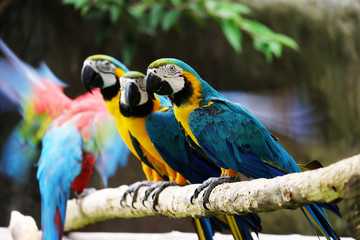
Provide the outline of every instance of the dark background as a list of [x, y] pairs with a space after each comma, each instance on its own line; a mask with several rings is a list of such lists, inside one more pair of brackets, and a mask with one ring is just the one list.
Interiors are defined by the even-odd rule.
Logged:
[[[34, 0], [30, 1], [11, 0], [0, 2], [0, 36], [21, 59], [35, 66], [44, 59], [54, 74], [70, 86], [65, 91], [71, 98], [85, 93], [80, 80], [80, 73], [83, 61], [89, 55], [100, 53], [111, 55], [121, 60], [121, 46], [124, 41], [133, 41], [137, 48], [128, 68], [145, 72], [149, 63], [161, 57], [175, 57], [183, 60], [196, 69], [200, 76], [218, 90], [261, 91], [272, 89], [282, 89], [297, 85], [312, 102], [322, 117], [319, 127], [323, 135], [322, 143], [300, 144], [279, 135], [282, 144], [298, 163], [316, 159], [324, 165], [328, 165], [339, 160], [359, 153], [359, 144], [360, 128], [359, 124], [360, 60], [360, 3], [354, 0], [343, 3], [335, 1], [294, 1], [287, 3], [279, 0], [253, 1], [241, 0], [254, 10], [253, 17], [276, 31], [292, 37], [299, 44], [300, 50], [296, 51], [285, 48], [281, 58], [275, 58], [271, 63], [267, 62], [262, 54], [254, 50], [250, 36], [244, 35], [243, 50], [240, 54], [235, 53], [224, 37], [218, 25], [210, 22], [204, 27], [199, 27], [182, 17], [180, 23], [181, 31], [158, 32], [156, 36], [140, 35], [133, 39], [126, 39], [122, 33], [129, 31], [122, 22], [111, 26], [107, 19], [85, 20], [72, 6], [64, 5], [59, 1]], [[8, 226], [10, 210], [16, 209], [35, 218], [39, 227], [40, 217], [40, 198], [36, 176], [36, 169], [34, 166], [31, 179], [25, 186], [15, 184], [1, 177], [0, 182], [0, 226]], [[158, 217], [148, 217], [135, 219], [118, 219], [95, 224], [84, 229], [91, 231], [160, 232], [173, 230], [192, 231], [192, 225], [185, 219], [169, 219]], [[265, 233], [292, 233], [313, 234], [312, 229], [300, 211], [282, 210], [272, 213], [260, 213]], [[127, 169], [118, 169], [117, 175], [110, 179], [109, 186], [114, 187], [144, 179], [138, 160], [131, 156]], [[0, 114], [0, 141], [2, 144], [20, 117], [15, 111]], [[334, 219], [332, 221], [336, 231], [342, 236], [348, 235], [345, 219]], [[101, 187], [101, 180], [95, 173], [90, 182], [90, 186]], [[104, 34], [102, 42], [96, 41], [99, 33]]]

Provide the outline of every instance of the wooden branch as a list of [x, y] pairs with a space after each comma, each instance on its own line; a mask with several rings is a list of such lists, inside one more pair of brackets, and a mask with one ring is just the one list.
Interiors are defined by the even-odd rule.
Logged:
[[[67, 209], [65, 225], [65, 231], [76, 229], [95, 222], [117, 217], [124, 218], [140, 217], [154, 215], [160, 215], [173, 218], [190, 217], [205, 217], [226, 214], [234, 214], [243, 215], [251, 212], [255, 213], [273, 211], [286, 208], [291, 209], [317, 202], [335, 202], [339, 201], [343, 198], [345, 185], [352, 176], [360, 174], [360, 154], [344, 160], [343, 160], [324, 168], [306, 172], [290, 174], [272, 179], [259, 179], [220, 185], [214, 189], [209, 199], [210, 203], [208, 206], [211, 210], [205, 210], [202, 205], [201, 197], [192, 205], [189, 200], [198, 184], [181, 187], [168, 187], [160, 194], [159, 199], [158, 212], [154, 211], [151, 206], [151, 202], [146, 202], [147, 208], [141, 204], [146, 187], [141, 188], [135, 205], [136, 209], [129, 206], [122, 209], [119, 203], [122, 196], [127, 186], [111, 189], [104, 189], [93, 193], [79, 200], [69, 200]], [[131, 198], [127, 197], [127, 204], [130, 205]]]
[[356, 239], [360, 239], [360, 175], [354, 175], [356, 176], [352, 176], [346, 185], [344, 195], [344, 215], [346, 216], [347, 224], [349, 230], [352, 236]]

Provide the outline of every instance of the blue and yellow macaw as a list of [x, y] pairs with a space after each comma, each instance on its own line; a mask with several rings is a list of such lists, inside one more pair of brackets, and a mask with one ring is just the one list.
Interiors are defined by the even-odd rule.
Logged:
[[[175, 182], [180, 185], [184, 185], [186, 181], [182, 174], [185, 174], [187, 180], [198, 183], [212, 176], [216, 176], [220, 174], [220, 169], [213, 165], [208, 161], [193, 153], [192, 149], [188, 146], [174, 116], [168, 100], [163, 97], [154, 96], [150, 99], [146, 92], [144, 79], [144, 75], [138, 72], [128, 72], [121, 77], [119, 83], [113, 83], [112, 87], [118, 88], [118, 94], [111, 97], [105, 95], [104, 98], [107, 103], [108, 109], [114, 116], [117, 122], [119, 131], [133, 153], [142, 161], [143, 165], [148, 166], [144, 171], [149, 181], [167, 180], [171, 182]], [[82, 77], [85, 87], [90, 90], [95, 87], [104, 86], [111, 87], [104, 82], [109, 80], [109, 76], [103, 76], [99, 62], [110, 58], [98, 55], [90, 57], [85, 61], [82, 73]], [[247, 217], [239, 217], [235, 219], [230, 217], [228, 219], [232, 220], [231, 225], [236, 232], [234, 236], [238, 239], [251, 239], [250, 230], [256, 231], [260, 228], [259, 223], [259, 218], [255, 215], [250, 215]], [[194, 223], [199, 239], [212, 239], [213, 232], [211, 224], [223, 225], [221, 221], [206, 219], [195, 219]], [[162, 127], [161, 132], [157, 132], [158, 127]], [[158, 175], [158, 178], [153, 178], [154, 173]], [[238, 229], [237, 223], [242, 223]], [[165, 124], [159, 126], [160, 121]], [[146, 172], [150, 168], [153, 172]], [[162, 186], [168, 186], [168, 184], [162, 184]], [[136, 189], [133, 190], [135, 195]], [[99, 81], [100, 78], [104, 80]], [[159, 165], [160, 162], [163, 166]]]
[[[84, 65], [82, 71], [82, 80], [86, 89], [90, 91], [95, 88], [100, 88], [108, 110], [114, 117], [120, 134], [132, 153], [141, 161], [142, 167], [148, 181], [154, 181], [156, 182], [164, 180], [176, 181], [179, 184], [183, 185], [186, 181], [182, 176], [168, 166], [156, 150], [146, 133], [145, 126], [145, 118], [135, 118], [128, 116], [121, 111], [119, 104], [121, 94], [120, 77], [129, 70], [118, 70], [123, 68], [118, 60], [106, 55], [94, 55], [89, 57], [84, 61]], [[161, 107], [161, 103], [150, 101], [146, 107], [158, 111]]]
[[[4, 97], [17, 107], [23, 118], [21, 122], [15, 129], [11, 135], [10, 140], [5, 146], [1, 161], [2, 172], [16, 181], [26, 181], [28, 168], [23, 167], [33, 165], [35, 161], [37, 148], [41, 149], [37, 175], [39, 182], [41, 197], [41, 225], [43, 233], [42, 239], [62, 239], [67, 201], [69, 197], [70, 189], [73, 188], [76, 194], [81, 194], [88, 182], [94, 166], [102, 178], [106, 187], [108, 177], [114, 175], [117, 167], [126, 165], [129, 151], [116, 130], [116, 125], [113, 117], [109, 114], [103, 101], [100, 91], [94, 91], [93, 95], [88, 93], [73, 100], [67, 97], [63, 92], [64, 84], [54, 76], [44, 63], [40, 69], [36, 70], [26, 64], [16, 57], [1, 40], [0, 47], [6, 58], [0, 60], [0, 95]], [[35, 154], [28, 154], [28, 151], [35, 152]], [[39, 147], [42, 141], [42, 149]]]
[[[146, 78], [146, 86], [149, 94], [155, 93], [168, 96], [173, 105], [175, 116], [193, 145], [197, 146], [209, 156], [216, 165], [222, 168], [222, 178], [208, 180], [194, 193], [195, 198], [200, 190], [209, 185], [204, 195], [208, 197], [213, 187], [229, 179], [230, 182], [239, 172], [250, 178], [271, 178], [289, 173], [302, 171], [293, 159], [280, 144], [277, 138], [267, 129], [247, 110], [239, 105], [229, 101], [207, 83], [187, 64], [177, 59], [166, 58], [157, 60], [149, 65]], [[338, 209], [335, 205], [327, 204], [312, 204], [301, 208], [312, 227], [316, 228], [328, 239], [340, 239], [329, 222], [323, 208], [325, 207], [339, 215]], [[208, 199], [204, 199], [205, 207]]]
[[[161, 156], [169, 166], [186, 178], [191, 183], [200, 183], [209, 178], [220, 175], [220, 169], [216, 166], [202, 153], [191, 148], [187, 142], [182, 132], [174, 115], [173, 110], [168, 100], [163, 97], [158, 97], [153, 94], [149, 96], [146, 91], [145, 86], [144, 75], [139, 72], [128, 72], [121, 77], [120, 84], [124, 90], [121, 94], [120, 105], [120, 110], [125, 115], [136, 118], [145, 118], [145, 129], [151, 141]], [[259, 216], [253, 214], [245, 216], [230, 216], [218, 217], [230, 227], [235, 239], [252, 239], [250, 231], [258, 232], [261, 229]], [[212, 239], [212, 232], [210, 222], [219, 225], [220, 221], [215, 218], [209, 219], [196, 219], [194, 224], [201, 224], [202, 228], [196, 228], [200, 239]], [[160, 110], [156, 111], [150, 108], [146, 109], [146, 104], [150, 101], [157, 101], [164, 106]], [[205, 227], [208, 230], [204, 231]]]

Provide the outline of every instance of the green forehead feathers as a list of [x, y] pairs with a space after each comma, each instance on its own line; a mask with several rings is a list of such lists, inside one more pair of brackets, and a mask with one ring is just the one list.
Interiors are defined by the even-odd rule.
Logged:
[[148, 68], [150, 69], [154, 68], [158, 68], [167, 64], [173, 64], [173, 63], [170, 59], [166, 58], [161, 58], [163, 59], [159, 59], [150, 64]]
[[85, 60], [90, 60], [94, 61], [101, 60], [106, 60], [112, 63], [117, 67], [120, 68], [126, 72], [128, 72], [129, 71], [127, 67], [122, 63], [116, 59], [110, 56], [101, 54], [98, 54], [90, 56]]
[[139, 78], [143, 78], [146, 76], [142, 73], [137, 71], [130, 71], [126, 73], [121, 77], [124, 78], [136, 79]]
[[196, 72], [196, 71], [187, 64], [184, 62], [178, 59], [172, 58], [163, 58], [155, 61], [149, 65], [148, 69], [158, 68], [165, 65], [169, 64], [173, 64], [176, 65], [181, 68], [185, 71], [191, 72], [193, 74], [199, 79], [201, 78], [199, 76]]

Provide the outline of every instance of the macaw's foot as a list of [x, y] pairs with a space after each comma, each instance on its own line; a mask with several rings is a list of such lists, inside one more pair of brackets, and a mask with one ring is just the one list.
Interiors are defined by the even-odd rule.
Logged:
[[132, 207], [136, 209], [136, 208], [134, 205], [134, 204], [136, 201], [139, 189], [144, 186], [150, 186], [154, 184], [154, 182], [150, 182], [146, 180], [142, 181], [139, 181], [130, 185], [123, 195], [120, 201], [120, 204], [122, 208], [123, 206], [124, 208], [123, 203], [126, 199], [127, 195], [133, 196], [132, 197], [132, 199], [131, 203]]
[[161, 182], [158, 182], [149, 187], [145, 192], [145, 194], [142, 202], [145, 207], [145, 201], [147, 201], [147, 200], [152, 192], [153, 192], [152, 198], [153, 202], [152, 206], [155, 211], [157, 211], [156, 206], [158, 203], [159, 196], [162, 191], [166, 188], [170, 186], [175, 186], [179, 185], [175, 182], [163, 181], [159, 181]]
[[216, 178], [217, 177], [210, 178], [203, 182], [199, 187], [195, 189], [194, 193], [191, 197], [190, 200], [191, 204], [194, 204], [194, 199], [195, 199], [199, 196], [200, 192], [204, 190], [203, 197], [202, 195], [203, 201], [203, 207], [207, 210], [209, 210], [209, 208], [205, 205], [209, 203], [209, 198], [212, 191], [215, 187], [219, 185], [224, 183], [228, 183], [235, 182], [239, 180], [238, 178], [234, 178], [226, 176], [222, 176], [224, 177], [220, 177]]
[[78, 199], [83, 198], [92, 193], [98, 191], [94, 188], [84, 188], [84, 190], [80, 193], [79, 194], [75, 192], [76, 203], [77, 201], [78, 203]]

